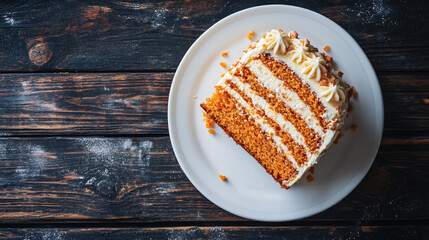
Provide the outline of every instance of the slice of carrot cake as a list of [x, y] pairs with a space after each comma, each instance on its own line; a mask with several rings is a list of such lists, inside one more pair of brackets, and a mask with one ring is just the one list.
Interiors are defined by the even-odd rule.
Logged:
[[287, 189], [300, 179], [309, 168], [314, 165], [336, 138], [340, 131], [347, 109], [351, 91], [349, 85], [342, 80], [342, 72], [334, 72], [331, 64], [332, 58], [324, 53], [319, 53], [317, 48], [311, 45], [307, 39], [299, 39], [298, 34], [294, 31], [287, 33], [280, 30], [272, 30], [266, 34], [258, 41], [252, 43], [242, 56], [229, 70], [215, 87], [215, 91], [212, 97], [207, 99], [201, 106], [209, 117], [215, 121], [222, 129], [258, 161], [265, 169], [282, 187]]

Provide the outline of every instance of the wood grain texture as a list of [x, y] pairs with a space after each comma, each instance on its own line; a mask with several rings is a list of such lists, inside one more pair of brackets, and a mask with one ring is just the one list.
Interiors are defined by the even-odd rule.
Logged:
[[[168, 134], [167, 114], [168, 96], [173, 73], [31, 73], [27, 74], [0, 74], [0, 133], [4, 136], [35, 135], [52, 135], [131, 134]], [[385, 130], [394, 136], [402, 135], [413, 136], [429, 132], [429, 76], [424, 73], [395, 73], [379, 73], [385, 107]], [[193, 99], [197, 104], [203, 101], [206, 95]], [[190, 98], [196, 94], [190, 93]]]
[[[81, 1], [71, 0], [65, 1], [0, 1], [0, 239], [261, 239], [429, 239], [428, 173], [429, 139], [429, 46], [428, 1], [357, 1], [339, 0], [317, 1], [245, 0], [187, 1]], [[174, 72], [186, 51], [201, 34], [219, 20], [242, 9], [272, 3], [291, 4], [318, 12], [340, 25], [358, 42], [375, 68], [382, 88], [385, 110], [385, 127], [380, 150], [368, 174], [354, 191], [333, 207], [312, 217], [287, 223], [262, 223], [240, 218], [218, 208], [198, 192], [184, 174], [175, 158], [168, 135], [167, 116], [168, 95]], [[206, 96], [198, 96], [197, 102]]]
[[167, 118], [167, 109], [168, 95], [173, 74], [169, 73], [105, 73], [91, 74], [63, 73], [53, 74], [43, 73], [41, 74], [6, 74], [0, 75], [0, 129], [2, 135], [19, 134], [36, 134], [40, 135], [63, 134], [106, 134], [110, 133], [127, 134], [137, 134], [160, 133], [164, 134], [168, 133]]
[[[96, 222], [100, 220], [130, 222], [201, 221], [247, 221], [220, 209], [205, 198], [194, 188], [183, 173], [174, 156], [168, 137], [130, 138], [68, 137], [33, 138], [0, 138], [0, 223], [15, 222], [48, 222], [55, 223], [71, 221], [89, 221]], [[398, 139], [385, 139], [372, 168], [361, 184], [345, 199], [330, 209], [305, 220], [339, 220], [424, 219], [429, 213], [427, 202], [429, 194], [420, 190], [427, 189], [427, 174], [429, 167], [427, 160], [429, 144], [428, 140]], [[317, 168], [314, 176], [317, 181]]]
[[[0, 40], [0, 71], [24, 72], [33, 71], [62, 71], [66, 70], [93, 71], [113, 70], [129, 71], [158, 69], [171, 70], [176, 68], [187, 49], [208, 28], [221, 19], [240, 10], [259, 5], [285, 2], [281, 1], [261, 1], [257, 0], [235, 1], [212, 1], [206, 2], [193, 0], [191, 1], [167, 1], [138, 3], [127, 1], [104, 2], [92, 1], [65, 1], [53, 3], [42, 1], [20, 1], [9, 3], [3, 3], [0, 9], [0, 32], [2, 36]], [[320, 13], [336, 22], [352, 35], [363, 48], [376, 69], [386, 71], [395, 70], [429, 70], [429, 57], [426, 53], [429, 49], [429, 39], [422, 37], [429, 35], [429, 30], [425, 15], [429, 3], [411, 4], [396, 2], [370, 1], [357, 3], [348, 1], [330, 1], [305, 3], [301, 1], [294, 0], [286, 2], [292, 5], [301, 6]]]
[[346, 239], [426, 239], [428, 236], [428, 228], [419, 226], [404, 227], [382, 226], [322, 226], [318, 227], [302, 226], [268, 227], [238, 227], [216, 226], [214, 227], [176, 227], [154, 228], [47, 228], [31, 228], [15, 229], [11, 228], [5, 229], [0, 233], [0, 239], [50, 239], [54, 240], [69, 239], [172, 239], [205, 239], [216, 240], [239, 239], [288, 239], [292, 240], [305, 239], [335, 240]]

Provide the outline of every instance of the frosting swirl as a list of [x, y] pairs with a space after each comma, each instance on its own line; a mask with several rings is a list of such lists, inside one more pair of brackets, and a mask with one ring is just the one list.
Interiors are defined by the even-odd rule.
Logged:
[[302, 73], [303, 74], [307, 75], [310, 79], [314, 79], [317, 81], [319, 81], [321, 77], [322, 71], [326, 71], [326, 69], [324, 66], [326, 63], [324, 59], [320, 57], [313, 55], [315, 57], [311, 58], [307, 58], [307, 60], [303, 63], [305, 67], [303, 68]]
[[269, 32], [265, 38], [267, 42], [267, 50], [269, 50], [273, 49], [273, 53], [276, 54], [279, 49], [280, 51], [280, 53], [285, 54], [287, 49], [289, 45], [288, 41], [286, 40], [287, 34], [283, 32], [281, 32], [277, 30], [271, 30], [273, 31]]
[[333, 100], [336, 102], [340, 101], [341, 99], [345, 99], [345, 96], [343, 91], [336, 85], [330, 83], [328, 87], [322, 86], [321, 89], [322, 87], [322, 92], [321, 96], [326, 97], [326, 98], [329, 103], [332, 99]]
[[309, 56], [308, 51], [309, 53], [309, 49], [308, 47], [304, 45], [304, 43], [298, 39], [292, 39], [292, 42], [293, 50], [289, 51], [289, 54], [291, 54], [291, 60], [297, 63], [300, 63], [306, 60]]

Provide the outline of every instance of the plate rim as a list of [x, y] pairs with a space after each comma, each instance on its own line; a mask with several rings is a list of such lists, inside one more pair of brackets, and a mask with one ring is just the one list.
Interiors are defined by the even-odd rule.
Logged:
[[[175, 156], [182, 170], [188, 179], [199, 192], [211, 202], [224, 210], [237, 216], [260, 221], [273, 222], [290, 221], [304, 218], [315, 215], [330, 208], [340, 202], [352, 192], [362, 181], [370, 170], [377, 155], [382, 139], [384, 127], [384, 104], [379, 80], [371, 63], [366, 55], [360, 46], [352, 36], [339, 25], [330, 19], [317, 12], [305, 8], [284, 4], [268, 4], [247, 8], [229, 15], [218, 21], [197, 38], [187, 51], [178, 66], [173, 78], [169, 93], [168, 104], [168, 126], [169, 136]], [[375, 136], [375, 145], [373, 148], [372, 159], [364, 166], [359, 169], [362, 173], [354, 176], [354, 178], [361, 178], [357, 181], [352, 181], [346, 185], [343, 189], [324, 201], [318, 204], [318, 209], [309, 213], [294, 217], [279, 217], [276, 215], [270, 215], [276, 217], [271, 217], [251, 216], [251, 214], [244, 214], [229, 208], [222, 202], [217, 202], [211, 194], [204, 189], [189, 171], [182, 162], [183, 156], [177, 139], [176, 130], [173, 126], [175, 122], [172, 117], [176, 112], [174, 100], [177, 93], [180, 78], [186, 70], [183, 66], [193, 59], [192, 58], [197, 47], [205, 41], [209, 34], [215, 30], [225, 22], [232, 21], [238, 16], [256, 11], [263, 11], [270, 8], [282, 8], [285, 10], [296, 10], [298, 15], [307, 14], [313, 15], [312, 17], [318, 18], [329, 23], [338, 34], [344, 38], [354, 53], [358, 54], [358, 59], [366, 71], [366, 75], [370, 76], [371, 90], [376, 104], [374, 111], [379, 110], [380, 114], [374, 114], [376, 130], [380, 132]], [[332, 202], [328, 204], [323, 204], [328, 201]], [[373, 93], [380, 93], [377, 95]]]

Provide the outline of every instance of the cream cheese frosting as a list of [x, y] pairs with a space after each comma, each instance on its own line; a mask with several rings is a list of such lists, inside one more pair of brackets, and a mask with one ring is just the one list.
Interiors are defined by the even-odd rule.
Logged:
[[322, 72], [326, 71], [326, 68], [323, 66], [327, 63], [320, 57], [314, 57], [312, 58], [308, 57], [306, 61], [304, 61], [303, 65], [305, 66], [302, 70], [301, 74], [307, 75], [306, 76], [310, 79], [314, 79], [312, 80], [320, 81]]
[[278, 50], [280, 50], [279, 54], [280, 53], [284, 54], [286, 51], [289, 45], [288, 41], [286, 39], [287, 35], [283, 32], [281, 32], [278, 30], [272, 30], [271, 32], [267, 34], [265, 38], [268, 45], [267, 48], [267, 50], [269, 50], [273, 49], [274, 54], [277, 54]]
[[337, 85], [332, 84], [330, 83], [328, 87], [322, 86], [323, 91], [321, 96], [326, 97], [326, 98], [328, 102], [332, 100], [337, 102], [345, 99], [345, 95], [344, 95], [343, 91], [339, 90]]

